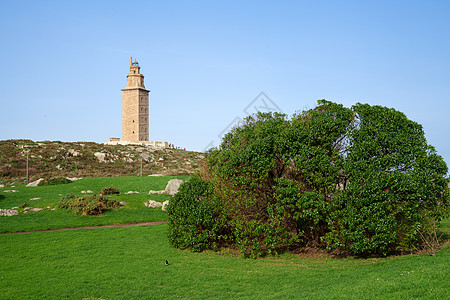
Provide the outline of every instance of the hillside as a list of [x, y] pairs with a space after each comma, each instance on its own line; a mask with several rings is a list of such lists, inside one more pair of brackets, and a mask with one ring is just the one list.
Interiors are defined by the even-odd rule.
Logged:
[[26, 154], [29, 153], [29, 181], [45, 177], [87, 177], [110, 176], [131, 176], [140, 174], [141, 159], [142, 157], [143, 177], [151, 174], [174, 175], [191, 175], [199, 168], [204, 157], [203, 153], [172, 149], [156, 150], [138, 145], [106, 145], [89, 142], [66, 142], [54, 141], [34, 142], [30, 140], [8, 140], [0, 142], [0, 183], [22, 183], [26, 177]]

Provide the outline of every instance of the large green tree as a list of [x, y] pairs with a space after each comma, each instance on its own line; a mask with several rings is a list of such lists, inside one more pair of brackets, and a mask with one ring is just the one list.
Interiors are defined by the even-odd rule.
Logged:
[[195, 179], [176, 195], [169, 206], [169, 240], [177, 247], [198, 250], [220, 246], [236, 247], [246, 255], [256, 256], [305, 247], [324, 247], [339, 254], [352, 255], [379, 255], [410, 250], [421, 244], [420, 238], [432, 222], [438, 221], [444, 216], [448, 199], [446, 164], [427, 143], [421, 126], [397, 111], [383, 107], [357, 104], [350, 109], [321, 99], [316, 108], [298, 113], [291, 118], [279, 113], [260, 113], [249, 117], [225, 136], [219, 148], [210, 151], [200, 177]]

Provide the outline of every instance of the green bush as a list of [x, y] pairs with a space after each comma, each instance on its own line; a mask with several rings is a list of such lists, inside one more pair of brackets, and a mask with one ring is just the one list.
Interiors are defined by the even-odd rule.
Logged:
[[358, 104], [350, 109], [329, 101], [321, 100], [316, 108], [299, 113], [288, 119], [286, 115], [277, 113], [262, 113], [246, 118], [243, 123], [226, 134], [219, 148], [208, 151], [206, 163], [200, 174], [204, 180], [196, 179], [174, 197], [174, 205], [169, 210], [169, 238], [176, 247], [200, 250], [221, 245], [228, 245], [238, 248], [244, 255], [253, 257], [306, 247], [325, 248], [337, 254], [363, 256], [407, 252], [417, 248], [429, 227], [424, 225], [441, 220], [447, 213], [448, 194], [445, 163], [427, 143], [421, 126], [397, 111], [383, 107]]
[[183, 183], [179, 188], [178, 193], [173, 196], [167, 208], [167, 212], [169, 221], [168, 234], [169, 240], [173, 246], [183, 249], [188, 247], [194, 251], [201, 251], [207, 249], [217, 249], [219, 245], [223, 244], [222, 234], [224, 230], [224, 222], [220, 220], [220, 203], [213, 193], [211, 183], [204, 181], [198, 177], [193, 177], [188, 181]]
[[39, 186], [58, 185], [63, 184], [67, 184], [73, 182], [63, 177], [52, 177], [50, 178], [44, 178], [39, 184]]
[[99, 216], [105, 211], [112, 208], [116, 208], [120, 207], [119, 202], [115, 200], [109, 199], [100, 195], [93, 194], [91, 195], [85, 195], [80, 197], [76, 197], [73, 193], [63, 197], [60, 202], [59, 205], [60, 208], [69, 209], [73, 209], [73, 214], [81, 214], [85, 216]]
[[112, 186], [108, 186], [110, 187], [105, 187], [101, 190], [100, 195], [109, 195], [120, 194], [120, 189]]
[[356, 127], [349, 137], [351, 146], [343, 166], [345, 175], [346, 187], [339, 196], [333, 199], [333, 208], [328, 220], [330, 229], [325, 238], [329, 249], [339, 254], [354, 254], [358, 255], [383, 254], [413, 250], [421, 241], [421, 235], [428, 234], [426, 225], [430, 220], [440, 221], [446, 213], [446, 208], [449, 198], [446, 175], [448, 170], [446, 164], [431, 146], [427, 145], [422, 126], [408, 119], [403, 113], [383, 107], [358, 104], [354, 107]]

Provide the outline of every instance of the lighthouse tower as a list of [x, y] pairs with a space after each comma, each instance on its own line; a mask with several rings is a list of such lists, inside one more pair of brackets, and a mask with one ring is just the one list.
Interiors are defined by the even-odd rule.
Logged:
[[137, 61], [130, 58], [130, 72], [127, 77], [127, 84], [125, 88], [121, 90], [122, 92], [122, 140], [125, 141], [134, 142], [149, 141], [149, 90], [145, 89], [144, 82], [144, 77], [140, 72], [140, 67]]

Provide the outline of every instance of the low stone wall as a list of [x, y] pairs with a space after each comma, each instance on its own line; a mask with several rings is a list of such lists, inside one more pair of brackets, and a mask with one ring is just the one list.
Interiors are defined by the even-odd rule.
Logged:
[[150, 141], [130, 142], [132, 141], [111, 141], [103, 143], [106, 145], [137, 145], [150, 147], [154, 149], [164, 149], [169, 148], [169, 144], [168, 142]]

